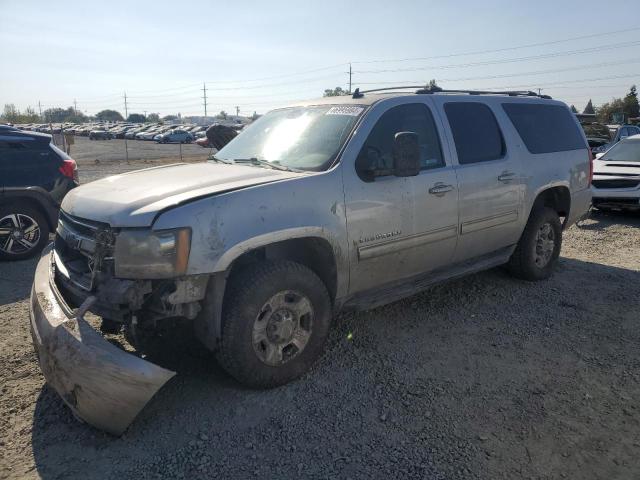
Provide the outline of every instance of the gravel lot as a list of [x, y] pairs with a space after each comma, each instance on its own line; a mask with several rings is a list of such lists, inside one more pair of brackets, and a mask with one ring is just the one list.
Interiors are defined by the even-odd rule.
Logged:
[[[44, 384], [31, 344], [28, 326], [28, 298], [35, 261], [0, 264], [0, 478], [421, 478], [425, 479], [506, 478], [633, 479], [640, 473], [640, 215], [598, 213], [566, 233], [559, 268], [550, 280], [534, 284], [512, 279], [499, 268], [443, 285], [408, 299], [367, 312], [339, 316], [322, 359], [301, 380], [271, 391], [247, 391], [217, 367], [214, 358], [185, 333], [160, 337], [149, 355], [155, 362], [179, 372], [149, 404], [123, 438], [113, 438], [76, 421], [54, 392]], [[82, 180], [142, 166], [146, 163], [94, 165], [80, 159]]]
[[120, 163], [126, 161], [126, 148], [128, 152], [130, 162], [146, 161], [152, 163], [159, 161], [180, 161], [180, 150], [184, 161], [191, 161], [197, 159], [206, 159], [210, 149], [201, 147], [195, 144], [160, 144], [150, 141], [128, 140], [125, 150], [125, 141], [121, 139], [105, 140], [89, 140], [88, 137], [75, 136], [75, 144], [71, 146], [70, 156], [76, 160], [80, 166], [95, 164], [100, 165]]

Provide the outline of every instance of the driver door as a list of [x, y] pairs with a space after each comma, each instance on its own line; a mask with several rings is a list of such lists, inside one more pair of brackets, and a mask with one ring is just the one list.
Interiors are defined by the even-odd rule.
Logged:
[[[372, 110], [361, 131], [369, 131], [355, 161], [355, 168], [345, 165], [344, 176], [347, 225], [350, 249], [350, 295], [430, 271], [449, 263], [453, 257], [457, 239], [457, 182], [454, 167], [444, 159], [441, 139], [430, 108], [423, 102], [402, 103], [395, 100], [378, 104], [376, 113]], [[400, 178], [393, 175], [393, 146], [395, 133], [409, 131], [418, 134], [421, 153], [421, 171], [417, 176]]]

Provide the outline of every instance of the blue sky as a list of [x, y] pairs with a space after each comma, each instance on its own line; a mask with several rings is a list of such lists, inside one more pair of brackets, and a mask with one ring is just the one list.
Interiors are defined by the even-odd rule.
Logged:
[[[371, 87], [407, 82], [423, 83], [434, 77], [445, 88], [498, 88], [537, 89], [582, 108], [590, 97], [597, 104], [625, 94], [632, 83], [640, 83], [640, 29], [638, 0], [620, 0], [611, 6], [601, 0], [473, 1], [332, 1], [312, 2], [290, 1], [187, 2], [143, 1], [30, 1], [0, 0], [0, 104], [15, 103], [18, 108], [68, 106], [76, 99], [79, 110], [92, 114], [104, 108], [124, 109], [122, 94], [127, 91], [130, 112], [203, 114], [201, 83], [207, 82], [209, 112], [234, 111], [237, 104], [242, 113], [262, 112], [290, 101], [320, 96], [325, 88], [348, 85], [348, 62], [352, 62], [354, 86]], [[524, 48], [512, 48], [585, 36], [598, 36]], [[635, 30], [605, 35], [596, 34], [631, 29]]]

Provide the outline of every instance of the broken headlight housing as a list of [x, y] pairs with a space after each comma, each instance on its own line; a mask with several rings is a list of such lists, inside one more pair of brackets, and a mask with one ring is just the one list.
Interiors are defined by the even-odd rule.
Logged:
[[117, 235], [114, 254], [115, 262], [115, 276], [119, 278], [140, 279], [151, 279], [170, 278], [182, 275], [186, 273], [190, 249], [191, 231], [188, 227], [177, 229], [153, 231], [146, 229], [124, 229]]

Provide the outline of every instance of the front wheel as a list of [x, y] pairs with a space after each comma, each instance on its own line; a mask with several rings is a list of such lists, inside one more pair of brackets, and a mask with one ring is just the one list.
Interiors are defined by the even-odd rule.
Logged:
[[557, 212], [547, 207], [537, 208], [532, 212], [518, 244], [508, 264], [509, 271], [515, 276], [525, 280], [534, 281], [549, 278], [557, 261], [560, 252], [562, 240], [562, 226]]
[[223, 309], [223, 321], [222, 336], [217, 356], [219, 362], [224, 369], [242, 383], [255, 388], [270, 388], [290, 382], [305, 373], [322, 352], [331, 320], [331, 302], [325, 285], [315, 273], [303, 265], [288, 260], [251, 265], [232, 278]]

